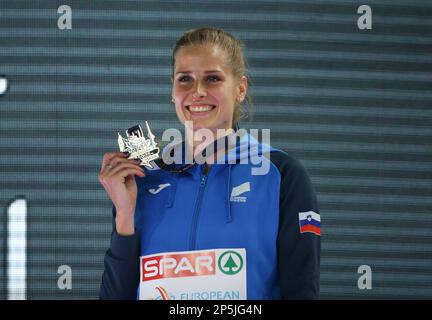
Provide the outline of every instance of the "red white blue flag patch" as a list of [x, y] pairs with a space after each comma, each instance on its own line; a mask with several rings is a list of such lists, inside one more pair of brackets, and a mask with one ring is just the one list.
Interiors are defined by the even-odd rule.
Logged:
[[315, 234], [321, 236], [321, 223], [320, 214], [316, 213], [312, 211], [307, 211], [309, 212], [301, 212], [299, 213], [300, 233], [303, 233], [310, 232]]

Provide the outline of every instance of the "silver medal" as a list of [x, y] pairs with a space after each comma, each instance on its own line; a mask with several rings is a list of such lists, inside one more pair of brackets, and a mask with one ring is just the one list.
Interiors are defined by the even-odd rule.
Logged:
[[129, 159], [137, 159], [141, 160], [141, 164], [150, 169], [154, 169], [155, 165], [151, 163], [154, 160], [158, 159], [160, 150], [155, 141], [155, 137], [152, 133], [148, 124], [146, 120], [147, 135], [148, 139], [145, 138], [142, 130], [140, 125], [135, 126], [126, 130], [126, 138], [123, 138], [118, 132], [118, 144], [121, 152], [127, 152], [130, 154]]

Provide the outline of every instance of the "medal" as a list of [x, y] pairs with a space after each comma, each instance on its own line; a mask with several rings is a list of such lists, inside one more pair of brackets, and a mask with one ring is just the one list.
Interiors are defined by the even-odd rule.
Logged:
[[123, 138], [118, 132], [118, 144], [121, 152], [127, 152], [130, 154], [129, 159], [136, 159], [140, 160], [142, 165], [150, 169], [155, 169], [155, 165], [153, 161], [159, 158], [159, 154], [160, 150], [155, 141], [155, 137], [152, 133], [149, 126], [146, 120], [147, 135], [148, 139], [145, 138], [142, 129], [140, 125], [133, 126], [126, 131], [126, 138]]

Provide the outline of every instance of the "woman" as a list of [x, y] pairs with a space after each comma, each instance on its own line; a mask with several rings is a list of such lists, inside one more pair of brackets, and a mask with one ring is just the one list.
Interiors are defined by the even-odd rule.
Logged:
[[[114, 226], [110, 247], [105, 256], [105, 265], [100, 294], [101, 299], [314, 299], [319, 296], [320, 220], [315, 194], [306, 170], [298, 161], [280, 150], [270, 147], [265, 156], [270, 165], [267, 174], [253, 175], [250, 159], [252, 153], [263, 155], [263, 146], [248, 134], [243, 134], [232, 148], [219, 150], [206, 163], [193, 166], [181, 172], [149, 171], [141, 168], [138, 162], [119, 152], [105, 153], [99, 179], [113, 203]], [[207, 129], [214, 133], [213, 139], [220, 138], [216, 135], [217, 129], [237, 129], [242, 112], [241, 105], [247, 97], [248, 84], [241, 42], [221, 29], [201, 28], [187, 32], [178, 40], [173, 52], [172, 97], [179, 120], [184, 124], [191, 120], [194, 130]], [[192, 140], [191, 146], [195, 155], [203, 149]], [[235, 161], [214, 163], [215, 158]]]

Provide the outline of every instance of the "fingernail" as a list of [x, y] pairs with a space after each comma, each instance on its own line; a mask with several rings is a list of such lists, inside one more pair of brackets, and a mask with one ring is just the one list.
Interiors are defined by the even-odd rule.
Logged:
[[128, 152], [123, 152], [122, 151], [123, 155], [128, 156], [131, 154]]

